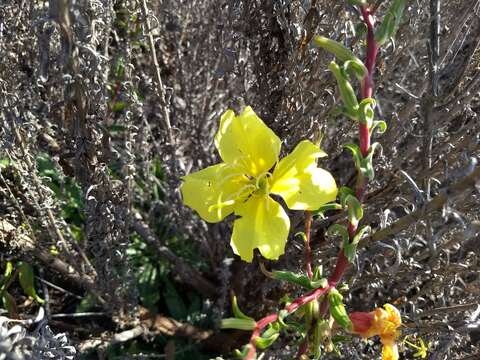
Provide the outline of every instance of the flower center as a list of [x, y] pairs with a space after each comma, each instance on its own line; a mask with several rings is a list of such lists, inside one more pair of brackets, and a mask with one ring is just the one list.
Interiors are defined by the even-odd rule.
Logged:
[[265, 172], [261, 174], [256, 178], [256, 192], [262, 195], [268, 195], [269, 193], [270, 188], [269, 179], [272, 175], [268, 172]]

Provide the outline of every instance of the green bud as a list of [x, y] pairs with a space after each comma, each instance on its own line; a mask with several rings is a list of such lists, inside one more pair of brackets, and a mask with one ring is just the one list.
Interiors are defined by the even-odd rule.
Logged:
[[328, 51], [334, 55], [340, 62], [344, 63], [348, 61], [355, 63], [356, 71], [360, 74], [364, 74], [360, 76], [362, 77], [369, 73], [365, 66], [361, 60], [355, 56], [353, 52], [347, 48], [342, 44], [334, 40], [318, 35], [313, 37], [313, 41], [315, 45], [324, 49]]
[[347, 206], [348, 216], [349, 222], [356, 226], [363, 217], [363, 210], [362, 206], [360, 202], [355, 196], [351, 195], [347, 195], [345, 199], [345, 202]]
[[352, 324], [347, 312], [343, 303], [343, 296], [335, 289], [331, 289], [328, 294], [328, 298], [330, 307], [330, 312], [335, 321], [346, 330], [349, 331], [352, 329]]
[[[329, 68], [332, 72], [336, 79], [339, 89], [342, 100], [348, 113], [354, 115], [358, 110], [358, 102], [354, 90], [352, 86], [348, 80], [346, 74], [342, 70], [335, 62], [330, 62]], [[354, 120], [358, 120], [356, 117]]]
[[257, 323], [253, 320], [245, 319], [231, 318], [221, 319], [221, 326], [219, 326], [223, 329], [234, 329], [250, 331], [254, 329]]

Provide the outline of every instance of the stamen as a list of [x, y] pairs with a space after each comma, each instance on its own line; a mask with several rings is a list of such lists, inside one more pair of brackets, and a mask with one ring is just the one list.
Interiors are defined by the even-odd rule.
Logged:
[[226, 200], [225, 201], [221, 201], [221, 200], [223, 193], [221, 193], [216, 204], [209, 206], [208, 210], [209, 212], [215, 210], [213, 209], [217, 209], [217, 213], [220, 218], [221, 216], [220, 210], [225, 207], [228, 206], [232, 205], [239, 199], [243, 196], [244, 196], [244, 192], [249, 189], [252, 188], [252, 192], [256, 189], [254, 185], [252, 184], [245, 184], [241, 189], [235, 193], [230, 195], [230, 197]]

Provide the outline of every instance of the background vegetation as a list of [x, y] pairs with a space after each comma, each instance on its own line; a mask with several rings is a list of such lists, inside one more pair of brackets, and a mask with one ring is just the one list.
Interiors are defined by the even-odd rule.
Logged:
[[[230, 292], [234, 291], [244, 312], [257, 318], [272, 310], [286, 291], [294, 295], [296, 290], [264, 278], [257, 259], [249, 265], [236, 258], [228, 245], [230, 234], [228, 222], [208, 226], [182, 204], [178, 190], [181, 175], [217, 162], [212, 140], [222, 112], [250, 105], [284, 141], [284, 151], [289, 151], [302, 139], [323, 136], [322, 147], [330, 156], [321, 165], [332, 172], [340, 185], [350, 185], [355, 177], [350, 155], [341, 146], [355, 137], [356, 127], [336, 112], [335, 78], [326, 70], [332, 56], [322, 50], [300, 45], [315, 33], [338, 40], [360, 53], [363, 28], [355, 26], [358, 12], [343, 1], [316, 0], [228, 0], [224, 1], [142, 0], [1, 0], [0, 5], [0, 251], [0, 294], [3, 304], [0, 316], [0, 346], [12, 359], [14, 352], [27, 358], [190, 359], [228, 358], [231, 350], [246, 342], [249, 334], [218, 331], [218, 320], [230, 312]], [[366, 220], [377, 232], [365, 241], [354, 267], [346, 274], [352, 295], [346, 300], [350, 308], [363, 312], [389, 301], [401, 309], [406, 326], [403, 332], [420, 335], [431, 344], [430, 359], [474, 359], [480, 357], [480, 293], [478, 157], [480, 153], [479, 120], [480, 0], [454, 0], [441, 2], [440, 57], [438, 61], [438, 94], [433, 94], [429, 68], [430, 0], [410, 0], [396, 40], [380, 52], [376, 79], [379, 116], [387, 121], [389, 129], [381, 139], [383, 154], [376, 163], [376, 177], [366, 197]], [[330, 269], [339, 246], [323, 236], [328, 225], [346, 215], [336, 212], [314, 220], [312, 245], [316, 263]], [[296, 270], [303, 268], [302, 240], [291, 236], [285, 256], [268, 267]], [[358, 341], [341, 350], [345, 359], [370, 358], [378, 353], [378, 344]], [[270, 359], [292, 359], [295, 350], [279, 342], [264, 357]], [[294, 215], [291, 235], [303, 227], [303, 215]], [[380, 14], [388, 1], [370, 1]]]

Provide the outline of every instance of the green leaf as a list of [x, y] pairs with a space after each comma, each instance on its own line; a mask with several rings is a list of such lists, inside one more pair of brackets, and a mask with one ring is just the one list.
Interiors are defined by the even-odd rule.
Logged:
[[359, 114], [359, 121], [364, 124], [366, 124], [369, 129], [370, 129], [373, 123], [374, 117], [374, 109], [376, 105], [376, 101], [372, 98], [366, 98], [361, 101], [359, 105], [358, 116]]
[[345, 148], [349, 149], [352, 153], [353, 158], [354, 160], [355, 166], [359, 172], [360, 170], [363, 158], [361, 151], [358, 145], [351, 143], [349, 144], [344, 145], [344, 149]]
[[13, 318], [17, 318], [18, 316], [17, 308], [15, 299], [14, 298], [9, 292], [5, 290], [6, 291], [1, 292], [2, 301], [5, 308], [8, 311], [9, 317]]
[[0, 291], [4, 289], [5, 285], [9, 282], [11, 275], [12, 277], [13, 269], [13, 265], [11, 261], [7, 261], [5, 267], [5, 271], [0, 281]]
[[236, 296], [234, 294], [232, 297], [232, 310], [234, 314], [235, 317], [239, 319], [251, 320], [255, 321], [254, 320], [253, 318], [246, 315], [241, 311], [238, 305]]
[[174, 318], [180, 320], [187, 318], [187, 309], [185, 304], [181, 297], [177, 292], [175, 287], [170, 280], [164, 279], [166, 286], [166, 290], [164, 294], [164, 299], [170, 314]]
[[307, 237], [305, 233], [303, 232], [298, 232], [294, 235], [295, 237], [300, 236], [305, 243], [307, 242]]
[[243, 346], [242, 350], [240, 351], [239, 349], [235, 349], [233, 353], [236, 358], [240, 359], [244, 359], [247, 357], [250, 347], [249, 343], [248, 345]]
[[279, 336], [280, 335], [278, 331], [272, 332], [268, 332], [268, 330], [261, 336], [257, 337], [255, 341], [256, 341], [256, 344], [257, 348], [262, 349], [262, 350], [267, 348], [272, 345]]
[[375, 40], [379, 45], [383, 45], [389, 38], [393, 38], [398, 28], [401, 21], [402, 17], [406, 4], [406, 0], [394, 0], [392, 4], [388, 10], [381, 24], [378, 29], [375, 33]]
[[380, 143], [377, 142], [372, 144], [366, 157], [362, 160], [361, 164], [360, 171], [371, 180], [375, 179], [374, 178], [373, 157], [375, 150], [379, 149], [381, 152], [382, 148], [382, 147]]
[[138, 274], [138, 288], [140, 299], [143, 305], [150, 310], [154, 310], [157, 304], [160, 299], [160, 292], [158, 291], [160, 283], [159, 275], [157, 266], [147, 262], [142, 266], [139, 276]]
[[321, 265], [317, 265], [319, 266], [316, 266], [313, 272], [313, 281], [317, 281], [321, 279], [322, 278], [323, 270], [323, 266]]
[[22, 288], [25, 293], [39, 303], [42, 304], [44, 303], [44, 300], [38, 296], [35, 290], [34, 285], [34, 274], [33, 269], [28, 263], [24, 262], [20, 262], [18, 265], [19, 277], [19, 281]]
[[335, 210], [341, 210], [342, 208], [341, 204], [335, 203], [328, 203], [321, 206], [321, 207], [314, 211], [312, 211], [312, 214], [315, 216], [322, 216], [323, 218], [323, 214], [328, 211]]
[[371, 127], [370, 128], [370, 135], [372, 135], [375, 129], [377, 129], [376, 130], [378, 134], [384, 134], [387, 129], [387, 124], [386, 122], [382, 120], [377, 120], [379, 121], [373, 121], [373, 123]]
[[352, 264], [356, 254], [357, 246], [360, 241], [364, 236], [365, 234], [370, 232], [371, 230], [370, 226], [362, 226], [357, 232], [354, 236], [351, 243], [344, 245], [344, 254], [345, 256], [349, 261]]
[[289, 271], [273, 271], [268, 273], [270, 277], [276, 280], [285, 281], [292, 284], [298, 285], [307, 289], [312, 290], [325, 287], [327, 284], [327, 279], [320, 279], [316, 281], [312, 281], [306, 275], [294, 273]]
[[221, 323], [220, 327], [223, 329], [234, 329], [250, 331], [254, 329], [257, 323], [253, 320], [244, 319], [232, 318], [221, 319]]
[[361, 80], [368, 74], [366, 71], [365, 65], [358, 59], [354, 59], [356, 60], [349, 60], [345, 62], [343, 66], [345, 70], [349, 75], [354, 76], [358, 79]]
[[340, 235], [342, 239], [342, 245], [345, 249], [346, 244], [347, 246], [350, 240], [348, 231], [346, 227], [346, 226], [339, 224], [333, 224], [328, 228], [327, 233], [328, 237], [332, 237], [335, 235]]

